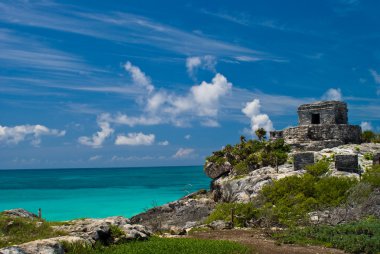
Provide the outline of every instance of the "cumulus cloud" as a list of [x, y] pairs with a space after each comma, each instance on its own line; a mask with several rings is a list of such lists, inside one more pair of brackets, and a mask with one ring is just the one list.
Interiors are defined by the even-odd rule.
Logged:
[[188, 140], [192, 137], [190, 136], [192, 135], [188, 134], [183, 137]]
[[189, 157], [193, 154], [195, 150], [191, 148], [179, 148], [177, 152], [173, 155], [173, 158], [185, 158]]
[[340, 88], [334, 89], [336, 88], [330, 88], [323, 94], [322, 99], [323, 100], [327, 100], [342, 101], [342, 93]]
[[215, 65], [216, 67], [217, 62], [215, 57], [208, 55], [204, 55], [206, 56], [198, 56], [188, 57], [186, 60], [186, 65], [187, 71], [190, 76], [190, 77], [195, 78], [196, 73], [198, 69], [208, 70], [212, 72], [216, 72]]
[[100, 126], [100, 131], [99, 131], [92, 135], [92, 137], [83, 136], [78, 138], [78, 142], [83, 145], [90, 146], [94, 148], [98, 148], [102, 147], [103, 142], [114, 132], [114, 128], [111, 128], [110, 124], [107, 120], [107, 114], [103, 114], [98, 117], [98, 121], [97, 121], [99, 128]]
[[[170, 124], [177, 126], [186, 126], [190, 125], [190, 121], [197, 117], [202, 125], [212, 127], [220, 126], [216, 119], [220, 108], [220, 99], [227, 95], [232, 89], [232, 84], [221, 74], [217, 73], [210, 83], [204, 81], [197, 85], [192, 86], [187, 93], [181, 95], [163, 90], [156, 91], [153, 85], [149, 83], [152, 87], [147, 95], [139, 101], [143, 109], [143, 113], [139, 116], [131, 116], [123, 114], [118, 114], [114, 116], [107, 115], [107, 122], [121, 124], [130, 126], [145, 125]], [[141, 73], [140, 69], [127, 62], [128, 64], [139, 70], [135, 72]]]
[[169, 141], [165, 140], [166, 141], [162, 141], [157, 144], [161, 146], [165, 146], [169, 145]]
[[151, 145], [154, 143], [155, 139], [155, 135], [153, 134], [144, 134], [141, 132], [137, 133], [128, 133], [127, 136], [123, 135], [118, 135], [115, 142], [116, 145], [127, 145], [131, 146], [146, 145]]
[[370, 130], [373, 130], [372, 124], [369, 122], [363, 121], [363, 123], [362, 121], [360, 125], [362, 129], [362, 131]]
[[128, 61], [129, 62], [126, 62], [124, 66], [125, 70], [129, 72], [135, 84], [136, 84], [147, 89], [148, 92], [152, 92], [154, 88], [154, 87], [151, 83], [151, 82], [150, 78], [146, 76], [144, 72], [141, 71], [139, 67], [132, 65], [132, 63]]
[[256, 99], [252, 100], [254, 101], [248, 102], [247, 102], [245, 106], [242, 110], [242, 111], [250, 120], [251, 129], [250, 131], [253, 136], [255, 132], [255, 131], [260, 128], [264, 128], [267, 132], [273, 130], [273, 126], [272, 122], [267, 114], [263, 114], [261, 113], [261, 109], [260, 100]]
[[45, 126], [37, 124], [38, 125], [20, 125], [12, 127], [2, 126], [0, 124], [0, 142], [3, 142], [7, 144], [17, 144], [25, 140], [30, 140], [32, 145], [37, 146], [41, 143], [41, 136], [55, 136], [57, 137], [64, 136], [66, 132], [55, 129], [50, 129]]

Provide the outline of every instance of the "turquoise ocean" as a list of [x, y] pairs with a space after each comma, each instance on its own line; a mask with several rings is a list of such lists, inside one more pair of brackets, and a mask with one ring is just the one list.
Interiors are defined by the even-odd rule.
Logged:
[[189, 166], [187, 167], [152, 167], [130, 168], [97, 168], [75, 169], [44, 169], [22, 170], [0, 170], [0, 211], [15, 208], [23, 208], [35, 213], [41, 208], [43, 218], [52, 221], [89, 217], [94, 218], [101, 218], [118, 215], [130, 217], [154, 206], [173, 201], [200, 189], [209, 189], [210, 179], [203, 172], [202, 166]]

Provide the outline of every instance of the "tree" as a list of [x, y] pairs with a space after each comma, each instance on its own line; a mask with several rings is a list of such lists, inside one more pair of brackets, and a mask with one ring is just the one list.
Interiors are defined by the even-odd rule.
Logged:
[[240, 143], [245, 143], [246, 141], [246, 137], [242, 135], [241, 137], [240, 135]]
[[260, 128], [256, 130], [255, 133], [259, 140], [261, 141], [265, 139], [266, 137], [266, 132], [264, 128]]
[[365, 130], [367, 131], [363, 131], [362, 134], [362, 141], [366, 143], [370, 143], [371, 142], [375, 139], [376, 135], [373, 131], [369, 130]]

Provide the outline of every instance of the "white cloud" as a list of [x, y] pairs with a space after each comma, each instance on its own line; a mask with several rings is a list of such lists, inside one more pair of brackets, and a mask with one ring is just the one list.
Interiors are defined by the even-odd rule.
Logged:
[[169, 145], [169, 141], [165, 140], [166, 141], [162, 141], [157, 144], [161, 146], [165, 146]]
[[78, 141], [80, 144], [90, 146], [94, 148], [98, 148], [102, 147], [103, 142], [114, 132], [114, 128], [111, 128], [110, 124], [105, 118], [108, 116], [105, 114], [103, 114], [98, 117], [98, 126], [99, 126], [101, 130], [94, 134], [93, 135], [92, 137], [88, 137], [84, 136], [78, 138]]
[[128, 61], [124, 66], [125, 70], [129, 72], [131, 76], [134, 83], [142, 87], [146, 88], [148, 92], [152, 92], [154, 89], [153, 85], [151, 83], [150, 78], [146, 76], [144, 72], [141, 71], [139, 67], [132, 65], [131, 62]]
[[95, 161], [100, 159], [103, 157], [100, 155], [96, 155], [91, 157], [90, 156], [89, 161]]
[[50, 129], [45, 126], [37, 124], [38, 125], [21, 125], [12, 127], [2, 126], [0, 124], [0, 142], [4, 142], [7, 144], [17, 144], [25, 140], [30, 140], [32, 145], [37, 146], [41, 143], [41, 136], [55, 136], [57, 137], [64, 136], [66, 132], [55, 129]]
[[247, 102], [245, 106], [242, 110], [242, 111], [251, 121], [251, 134], [254, 135], [255, 131], [260, 128], [264, 128], [267, 132], [273, 130], [273, 126], [272, 122], [267, 114], [263, 114], [261, 113], [261, 109], [260, 100], [256, 99], [252, 100], [254, 101], [248, 102]]
[[342, 101], [342, 93], [340, 88], [334, 89], [336, 88], [329, 88], [322, 97], [322, 100], [329, 100], [338, 101]]
[[188, 134], [183, 137], [188, 140], [192, 137], [190, 136], [192, 135]]
[[360, 127], [361, 125], [362, 131], [370, 130], [373, 130], [372, 124], [369, 122], [363, 121], [365, 122], [361, 122]]
[[195, 150], [191, 148], [179, 148], [179, 150], [172, 156], [175, 158], [185, 158], [191, 156], [193, 154]]
[[142, 125], [154, 125], [168, 123], [177, 126], [189, 126], [191, 121], [198, 117], [202, 125], [213, 127], [220, 126], [216, 120], [220, 107], [219, 102], [221, 98], [227, 95], [232, 90], [232, 84], [221, 74], [217, 73], [210, 83], [204, 81], [197, 85], [192, 86], [186, 94], [182, 95], [167, 92], [166, 90], [154, 91], [154, 86], [150, 83], [152, 87], [149, 89], [150, 93], [140, 100], [139, 104], [144, 108], [143, 113], [139, 116], [130, 116], [123, 114], [118, 114], [114, 116], [107, 115], [107, 121], [113, 123], [122, 124], [131, 126]]
[[186, 60], [186, 65], [187, 71], [190, 76], [190, 77], [195, 78], [196, 73], [197, 69], [202, 68], [200, 69], [208, 70], [215, 73], [216, 71], [215, 67], [217, 63], [216, 59], [214, 56], [208, 55], [204, 55], [206, 56], [200, 56], [188, 57]]
[[[376, 70], [371, 69], [369, 70], [373, 78], [375, 83], [378, 84], [380, 84], [380, 74], [375, 71]], [[377, 91], [377, 95], [380, 95], [380, 87], [378, 87]]]
[[138, 133], [128, 133], [127, 136], [123, 135], [118, 135], [115, 142], [116, 145], [128, 145], [132, 146], [143, 145], [151, 145], [154, 143], [155, 139], [155, 135], [153, 134], [147, 134], [147, 135], [140, 132]]

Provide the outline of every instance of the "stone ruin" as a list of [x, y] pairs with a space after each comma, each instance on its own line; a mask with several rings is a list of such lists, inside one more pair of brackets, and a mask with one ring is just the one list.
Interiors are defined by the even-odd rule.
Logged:
[[373, 160], [373, 166], [378, 165], [380, 165], [380, 153], [378, 153], [374, 155]]
[[339, 155], [335, 155], [335, 167], [338, 171], [355, 172], [359, 172], [358, 155], [356, 154], [343, 154]]
[[275, 139], [282, 138], [296, 150], [313, 151], [317, 151], [326, 148], [330, 148], [349, 143], [357, 144], [361, 144], [361, 127], [357, 125], [348, 125], [347, 105], [345, 102], [335, 101], [322, 101], [309, 104], [305, 104], [298, 107], [298, 115], [299, 125], [296, 127], [292, 127], [279, 131], [270, 131], [270, 139]]
[[314, 153], [312, 152], [304, 152], [302, 153], [298, 153], [294, 154], [293, 159], [294, 160], [293, 162], [294, 170], [300, 170], [305, 169], [306, 166], [314, 164]]

